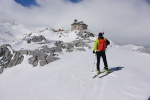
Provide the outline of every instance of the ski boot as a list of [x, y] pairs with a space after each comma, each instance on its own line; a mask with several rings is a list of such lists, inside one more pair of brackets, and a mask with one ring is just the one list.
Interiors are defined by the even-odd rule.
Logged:
[[105, 73], [108, 74], [111, 72], [107, 69], [105, 69]]
[[97, 72], [97, 74], [100, 74], [101, 73], [98, 69]]

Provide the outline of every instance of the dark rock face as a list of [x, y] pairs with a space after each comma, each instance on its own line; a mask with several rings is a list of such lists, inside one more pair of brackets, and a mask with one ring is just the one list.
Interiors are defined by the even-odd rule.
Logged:
[[83, 39], [91, 37], [94, 37], [94, 34], [88, 31], [84, 31], [82, 30], [78, 32], [77, 34], [78, 38], [77, 36], [78, 39], [79, 37]]
[[43, 35], [37, 36], [31, 36], [32, 32], [30, 35], [23, 38], [23, 40], [27, 41], [27, 43], [36, 42], [42, 42], [42, 41], [46, 42], [47, 41], [45, 37]]
[[9, 44], [5, 44], [1, 46], [0, 47], [0, 58], [1, 56], [0, 62], [0, 66], [2, 66], [2, 68], [7, 68], [15, 66], [22, 63], [22, 62], [24, 58], [23, 54], [27, 54], [28, 51], [26, 50], [14, 51], [10, 45]]
[[44, 40], [45, 40], [47, 39], [43, 36], [41, 35], [39, 36], [32, 36], [32, 41], [35, 42], [40, 42]]
[[4, 68], [0, 67], [0, 74], [3, 73], [3, 69]]

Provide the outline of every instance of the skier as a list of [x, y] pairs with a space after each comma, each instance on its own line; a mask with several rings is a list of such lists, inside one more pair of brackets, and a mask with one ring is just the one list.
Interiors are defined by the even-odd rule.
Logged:
[[106, 56], [105, 51], [107, 47], [108, 44], [109, 46], [110, 42], [104, 37], [103, 36], [104, 33], [100, 33], [99, 32], [98, 37], [95, 41], [93, 49], [93, 54], [96, 53], [97, 57], [97, 74], [98, 74], [102, 73], [100, 71], [100, 58], [102, 57], [104, 64], [105, 67], [104, 67], [106, 74], [110, 73], [109, 69], [108, 71], [108, 66]]

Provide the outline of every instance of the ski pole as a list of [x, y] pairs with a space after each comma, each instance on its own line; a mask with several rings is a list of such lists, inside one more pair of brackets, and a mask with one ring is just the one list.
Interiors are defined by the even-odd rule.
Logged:
[[96, 58], [96, 53], [95, 56], [93, 67], [92, 72], [94, 71], [95, 62]]

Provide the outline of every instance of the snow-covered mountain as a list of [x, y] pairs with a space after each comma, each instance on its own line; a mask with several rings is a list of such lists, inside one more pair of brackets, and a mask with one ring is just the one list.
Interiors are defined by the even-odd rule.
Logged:
[[[143, 47], [136, 46], [132, 45], [120, 46], [112, 42], [108, 47], [106, 52], [109, 68], [111, 71], [118, 67], [120, 69], [102, 78], [97, 78], [105, 73], [103, 73], [94, 79], [92, 78], [96, 73], [96, 57], [92, 52], [93, 42], [96, 37], [92, 37], [83, 39], [76, 34], [79, 33], [75, 31], [73, 32], [67, 31], [59, 32], [55, 32], [50, 28], [22, 28], [15, 26], [17, 25], [12, 25], [9, 31], [12, 33], [12, 37], [17, 38], [17, 40], [11, 42], [7, 42], [6, 35], [2, 38], [6, 40], [6, 41], [1, 43], [9, 43], [14, 50], [26, 49], [31, 50], [39, 49], [43, 46], [53, 47], [56, 41], [62, 41], [65, 43], [71, 43], [76, 40], [81, 40], [90, 46], [85, 46], [81, 47], [85, 50], [80, 51], [76, 49], [73, 50], [73, 52], [66, 52], [66, 47], [61, 53], [57, 53], [61, 59], [57, 60], [46, 65], [42, 67], [39, 64], [35, 67], [28, 63], [31, 55], [24, 55], [24, 59], [22, 63], [10, 68], [6, 68], [2, 74], [0, 74], [0, 100], [147, 100], [150, 95], [150, 86], [149, 88], [150, 80], [150, 75], [149, 73], [150, 69], [149, 64], [150, 66], [149, 58], [150, 60], [150, 55], [145, 53], [139, 52]], [[41, 35], [45, 37], [46, 41], [41, 43], [39, 42], [33, 42], [27, 43], [26, 39], [22, 38], [33, 38], [33, 36], [38, 36]], [[1, 28], [1, 33], [8, 31], [5, 28]], [[101, 59], [101, 70], [103, 70], [104, 65]], [[16, 36], [21, 35], [20, 38]], [[78, 48], [77, 46], [73, 48]], [[13, 30], [16, 29], [16, 31]]]
[[2, 42], [6, 42], [15, 41], [15, 40], [23, 38], [23, 35], [30, 32], [25, 26], [19, 23], [14, 21], [15, 22], [4, 22], [0, 23], [0, 36], [1, 34], [0, 41]]

